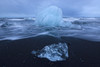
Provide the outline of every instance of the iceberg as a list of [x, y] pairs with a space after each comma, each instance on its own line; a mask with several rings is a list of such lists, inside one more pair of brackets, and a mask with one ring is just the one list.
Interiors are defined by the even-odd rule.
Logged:
[[[75, 24], [75, 26], [70, 22], [72, 21], [64, 21], [63, 18], [63, 14], [61, 9], [55, 6], [51, 6], [47, 8], [42, 11], [37, 15], [35, 23], [37, 26], [50, 27], [63, 27], [72, 28], [77, 27]], [[80, 27], [79, 26], [79, 28], [80, 28]]]
[[37, 15], [36, 20], [36, 24], [38, 24], [40, 26], [47, 26], [51, 27], [56, 26], [60, 26], [63, 21], [62, 12], [63, 11], [59, 8], [55, 6], [51, 6], [46, 9], [42, 11]]
[[61, 61], [65, 60], [69, 57], [68, 54], [68, 47], [66, 43], [60, 43], [56, 44], [53, 44], [46, 46], [42, 49], [38, 51], [34, 51], [33, 49], [32, 54], [33, 54], [40, 58], [46, 58], [51, 61], [55, 62], [56, 61]]

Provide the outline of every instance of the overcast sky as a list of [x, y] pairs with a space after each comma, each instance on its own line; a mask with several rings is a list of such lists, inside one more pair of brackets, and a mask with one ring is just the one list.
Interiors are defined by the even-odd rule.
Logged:
[[70, 17], [100, 17], [100, 0], [0, 0], [0, 17], [34, 17], [38, 14], [37, 13], [46, 8], [49, 6], [54, 5], [61, 8], [63, 12], [63, 16]]

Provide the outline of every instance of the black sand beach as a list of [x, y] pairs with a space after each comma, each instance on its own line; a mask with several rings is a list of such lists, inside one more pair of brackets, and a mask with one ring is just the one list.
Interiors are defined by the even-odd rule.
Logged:
[[[43, 35], [41, 36], [34, 37], [23, 39], [11, 41], [9, 40], [0, 41], [0, 67], [100, 67], [100, 42], [97, 42], [89, 41], [77, 38], [69, 37], [65, 37], [57, 38], [50, 36], [46, 35]], [[54, 43], [58, 43], [61, 42], [68, 43], [69, 53], [69, 57], [66, 61], [52, 62], [46, 59], [41, 59], [35, 56], [31, 53], [34, 50], [39, 50], [43, 48], [44, 46], [49, 45]]]

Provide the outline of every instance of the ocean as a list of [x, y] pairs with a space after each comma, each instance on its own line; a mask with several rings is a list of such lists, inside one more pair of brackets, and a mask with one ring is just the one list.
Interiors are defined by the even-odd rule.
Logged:
[[[63, 18], [64, 22], [67, 23], [72, 23], [70, 24], [72, 25], [63, 27], [61, 26], [57, 27], [39, 26], [35, 24], [35, 18], [1, 18], [0, 21], [0, 67], [75, 67], [100, 67], [100, 29], [99, 31], [100, 23], [100, 18]], [[38, 51], [42, 49], [46, 46], [53, 44], [57, 44], [59, 43], [66, 43], [68, 47], [68, 53], [69, 57], [62, 61], [51, 61], [47, 58], [41, 58], [34, 54], [32, 54], [32, 52], [33, 50]]]

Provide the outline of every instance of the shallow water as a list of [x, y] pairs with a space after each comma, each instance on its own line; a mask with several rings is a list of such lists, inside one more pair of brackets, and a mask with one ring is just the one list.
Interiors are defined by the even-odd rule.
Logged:
[[66, 25], [70, 23], [72, 24], [69, 26], [61, 26], [53, 27], [43, 26], [39, 26], [35, 24], [35, 18], [1, 18], [0, 21], [0, 40], [12, 40], [21, 39], [25, 38], [32, 37], [40, 35], [49, 35], [57, 37], [61, 37], [63, 36], [67, 37], [69, 36], [73, 37], [80, 38], [92, 41], [100, 41], [100, 18], [63, 18], [64, 24], [66, 24]]

